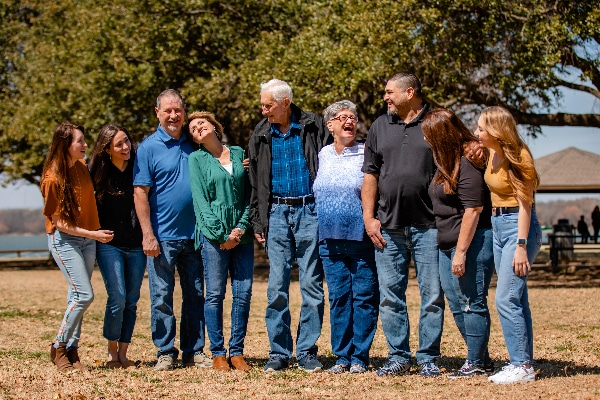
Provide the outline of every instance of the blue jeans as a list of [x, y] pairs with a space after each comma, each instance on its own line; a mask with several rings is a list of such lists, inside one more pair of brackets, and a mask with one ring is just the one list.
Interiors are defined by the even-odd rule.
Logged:
[[56, 263], [60, 269], [68, 284], [67, 308], [56, 337], [57, 342], [66, 343], [68, 349], [73, 349], [78, 347], [84, 313], [93, 301], [94, 297], [93, 289], [90, 281], [94, 267], [96, 252], [96, 241], [86, 238], [69, 234], [56, 230], [48, 236], [48, 246]]
[[[533, 334], [531, 313], [528, 300], [527, 281], [527, 276], [520, 277], [515, 274], [512, 267], [512, 263], [517, 244], [518, 226], [518, 213], [512, 213], [492, 217], [492, 221], [494, 237], [494, 258], [496, 271], [498, 278], [496, 292], [496, 305], [511, 364], [520, 365], [533, 362]], [[541, 230], [534, 208], [532, 212], [528, 238], [527, 253], [530, 265], [532, 265], [541, 247]]]
[[291, 318], [289, 304], [290, 273], [296, 258], [298, 264], [300, 287], [302, 302], [297, 332], [296, 357], [299, 361], [309, 354], [317, 354], [318, 348], [316, 344], [321, 332], [324, 311], [323, 268], [318, 255], [318, 222], [315, 202], [303, 205], [291, 206], [280, 204], [272, 204], [270, 210], [269, 225], [267, 239], [267, 249], [270, 262], [270, 268], [267, 293], [266, 323], [270, 344], [270, 355], [288, 360], [292, 357], [293, 346], [291, 332]]
[[336, 363], [348, 366], [352, 364], [359, 364], [366, 367], [369, 365], [369, 352], [377, 327], [379, 294], [374, 252], [374, 246], [368, 237], [365, 241], [327, 239], [321, 242], [319, 251], [323, 264], [329, 296], [331, 329], [331, 343], [333, 352], [338, 358]]
[[156, 257], [147, 257], [148, 267], [149, 286], [151, 299], [151, 327], [153, 342], [158, 349], [157, 357], [164, 354], [177, 358], [179, 352], [174, 343], [176, 334], [176, 321], [173, 310], [173, 294], [175, 282], [175, 267], [179, 274], [182, 293], [182, 300], [180, 330], [180, 343], [183, 359], [188, 359], [203, 351], [205, 343], [204, 296], [204, 275], [201, 257], [195, 247], [193, 239], [185, 240], [163, 241], [159, 242], [161, 254]]
[[491, 229], [477, 229], [471, 242], [467, 252], [465, 272], [462, 276], [458, 277], [452, 273], [452, 262], [456, 249], [446, 250], [440, 250], [439, 257], [441, 283], [456, 324], [467, 345], [467, 360], [478, 365], [482, 365], [489, 361], [488, 346], [490, 331], [490, 316], [487, 301], [487, 296], [490, 283], [494, 270], [493, 245], [493, 235]]
[[201, 253], [205, 269], [206, 285], [206, 295], [204, 309], [207, 331], [210, 341], [210, 348], [213, 358], [219, 356], [226, 356], [227, 352], [224, 346], [223, 323], [223, 302], [225, 297], [228, 273], [231, 277], [232, 294], [231, 323], [231, 331], [229, 343], [229, 350], [230, 356], [237, 356], [243, 353], [250, 309], [250, 303], [252, 292], [254, 257], [254, 243], [240, 244], [230, 250], [221, 250], [219, 242], [211, 241], [203, 237], [201, 243]]
[[140, 291], [146, 267], [146, 258], [141, 247], [128, 249], [113, 246], [109, 244], [97, 243], [96, 254], [98, 266], [102, 275], [108, 296], [105, 312], [103, 331], [103, 336], [108, 340], [130, 344], [136, 320], [137, 305], [140, 295]]
[[416, 353], [417, 363], [433, 362], [440, 357], [440, 347], [443, 325], [445, 301], [440, 282], [437, 239], [437, 229], [425, 229], [413, 227], [406, 227], [398, 231], [387, 231], [382, 229], [382, 235], [387, 243], [382, 249], [375, 248], [375, 254], [380, 293], [380, 317], [389, 348], [388, 358], [393, 361], [410, 362], [411, 354], [409, 343], [410, 330], [406, 302], [406, 291], [408, 280], [408, 270], [411, 256], [414, 260], [421, 299], [419, 327], [419, 348]]

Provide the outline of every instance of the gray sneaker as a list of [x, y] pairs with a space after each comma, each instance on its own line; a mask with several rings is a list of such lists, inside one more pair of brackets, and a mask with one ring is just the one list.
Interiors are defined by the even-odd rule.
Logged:
[[353, 374], [364, 373], [367, 371], [366, 367], [360, 364], [352, 364], [349, 371]]
[[212, 360], [202, 352], [194, 355], [193, 358], [187, 358], [183, 360], [183, 365], [186, 367], [193, 367], [193, 366], [201, 368], [212, 368]]
[[348, 369], [349, 368], [345, 365], [341, 364], [335, 364], [335, 365], [327, 370], [328, 373], [333, 374], [341, 374], [345, 373]]
[[403, 375], [409, 373], [411, 366], [410, 362], [406, 362], [394, 360], [388, 360], [377, 372], [377, 376], [396, 375]]
[[298, 361], [298, 368], [306, 371], [307, 372], [319, 372], [323, 370], [323, 365], [319, 361], [316, 355], [312, 354], [308, 354]]
[[174, 367], [174, 358], [167, 354], [164, 354], [159, 356], [158, 360], [154, 368], [154, 370], [159, 371], [165, 371], [172, 370]]

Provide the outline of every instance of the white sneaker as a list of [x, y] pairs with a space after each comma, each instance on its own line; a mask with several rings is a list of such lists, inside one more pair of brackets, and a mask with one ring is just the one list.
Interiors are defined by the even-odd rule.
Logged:
[[531, 382], [535, 380], [535, 372], [532, 366], [528, 368], [523, 365], [516, 366], [511, 364], [509, 364], [502, 368], [502, 370], [488, 378], [489, 381], [498, 384], [505, 384], [520, 383]]

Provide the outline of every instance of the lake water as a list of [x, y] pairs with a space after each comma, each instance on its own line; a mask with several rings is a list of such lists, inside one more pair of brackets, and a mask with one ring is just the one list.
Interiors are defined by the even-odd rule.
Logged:
[[[47, 241], [47, 234], [40, 234], [38, 235], [0, 235], [0, 250], [4, 251], [11, 250], [48, 250]], [[42, 256], [44, 253], [36, 252], [22, 252], [21, 257], [36, 256]], [[16, 253], [6, 253], [0, 253], [0, 257], [16, 257]]]

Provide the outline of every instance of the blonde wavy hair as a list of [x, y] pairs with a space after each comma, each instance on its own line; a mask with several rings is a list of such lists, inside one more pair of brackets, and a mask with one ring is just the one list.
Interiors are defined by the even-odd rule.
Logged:
[[481, 118], [486, 131], [497, 140], [500, 145], [509, 164], [508, 171], [511, 185], [517, 197], [525, 202], [533, 203], [534, 199], [533, 196], [539, 185], [539, 177], [534, 165], [527, 162], [522, 159], [521, 154], [523, 149], [528, 152], [533, 161], [533, 157], [530, 150], [518, 133], [516, 121], [507, 109], [499, 106], [493, 106], [483, 110], [481, 114]]

